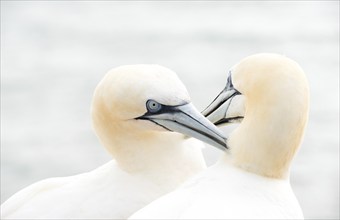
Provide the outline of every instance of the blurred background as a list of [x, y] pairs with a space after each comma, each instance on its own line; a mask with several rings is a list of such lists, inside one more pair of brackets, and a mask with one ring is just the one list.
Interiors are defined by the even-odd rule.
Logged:
[[[108, 70], [123, 64], [154, 63], [166, 66], [176, 72], [187, 87], [195, 105], [202, 111], [225, 85], [228, 69], [245, 56], [260, 52], [273, 52], [283, 54], [296, 60], [305, 71], [310, 82], [311, 96], [310, 119], [302, 146], [293, 163], [291, 177], [292, 186], [301, 204], [306, 218], [322, 219], [339, 218], [339, 1], [246, 1], [180, 2], [100, 1], [1, 1], [1, 203], [16, 192], [34, 182], [50, 177], [73, 175], [91, 170], [110, 160], [110, 156], [99, 143], [91, 128], [90, 107], [93, 92], [97, 84]], [[208, 164], [213, 164], [222, 153], [208, 146], [203, 150]]]

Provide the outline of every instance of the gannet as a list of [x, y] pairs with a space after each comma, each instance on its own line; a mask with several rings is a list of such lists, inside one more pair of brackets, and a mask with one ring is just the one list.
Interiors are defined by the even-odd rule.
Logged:
[[189, 180], [176, 190], [156, 200], [130, 217], [130, 219], [303, 219], [303, 214], [299, 204], [291, 188], [289, 180], [289, 171], [292, 160], [301, 143], [308, 117], [309, 101], [309, 87], [303, 71], [297, 63], [290, 59], [276, 54], [257, 54], [245, 58], [231, 69], [226, 86], [223, 90], [207, 108], [203, 113], [215, 123], [220, 125], [233, 122], [241, 122], [237, 128], [230, 134], [227, 143], [228, 148], [218, 162], [194, 178]]
[[[106, 164], [90, 172], [68, 177], [47, 179], [36, 183], [18, 192], [4, 203], [1, 207], [1, 219], [104, 219], [125, 219], [133, 213], [160, 196], [174, 189], [187, 179], [205, 168], [205, 163], [201, 153], [202, 142], [189, 139], [183, 134], [197, 138], [220, 148], [226, 148], [224, 135], [191, 104], [188, 92], [175, 73], [164, 67], [157, 65], [126, 65], [111, 70], [98, 85], [95, 91], [92, 104], [92, 116], [94, 129], [99, 139], [114, 159]], [[168, 131], [177, 131], [184, 134], [177, 133]]]

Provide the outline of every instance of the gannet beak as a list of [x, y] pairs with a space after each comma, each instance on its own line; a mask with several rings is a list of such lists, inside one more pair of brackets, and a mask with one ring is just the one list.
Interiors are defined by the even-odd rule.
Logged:
[[244, 96], [238, 91], [234, 88], [229, 77], [228, 79], [227, 86], [219, 94], [213, 101], [202, 113], [209, 120], [216, 125], [225, 125], [225, 124], [241, 122], [244, 116], [245, 112], [245, 107]]
[[187, 103], [182, 105], [174, 106], [161, 105], [160, 111], [152, 112], [148, 111], [147, 113], [140, 117], [135, 119], [149, 120], [163, 127], [168, 130], [173, 131], [179, 132], [192, 137], [196, 138], [220, 149], [223, 150], [227, 149], [226, 143], [226, 139], [216, 126], [208, 120], [190, 103]]

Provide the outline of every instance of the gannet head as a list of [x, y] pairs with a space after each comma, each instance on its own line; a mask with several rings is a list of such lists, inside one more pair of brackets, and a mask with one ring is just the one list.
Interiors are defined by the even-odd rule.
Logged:
[[234, 164], [249, 171], [265, 176], [277, 178], [288, 177], [290, 163], [301, 142], [308, 117], [309, 101], [309, 89], [307, 80], [303, 71], [297, 63], [290, 59], [280, 55], [274, 54], [257, 54], [245, 58], [230, 70], [226, 86], [218, 96], [206, 109], [203, 113], [209, 119], [217, 125], [233, 122], [241, 122], [240, 126], [230, 135], [227, 146], [231, 148], [232, 160]]
[[191, 103], [190, 98], [186, 89], [175, 73], [168, 69], [157, 65], [127, 65], [110, 70], [96, 88], [93, 99], [92, 110], [93, 126], [97, 135], [102, 143], [109, 151], [113, 155], [123, 149], [118, 149], [114, 147], [121, 141], [134, 141], [140, 146], [151, 140], [164, 135], [164, 131], [176, 131], [196, 138], [206, 142], [219, 148], [225, 149], [225, 139], [223, 135], [211, 122], [201, 115]]

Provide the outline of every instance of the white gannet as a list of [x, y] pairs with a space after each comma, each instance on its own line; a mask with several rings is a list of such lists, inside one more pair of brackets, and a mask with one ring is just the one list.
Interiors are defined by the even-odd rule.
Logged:
[[168, 69], [157, 65], [128, 65], [116, 68], [110, 71], [99, 84], [95, 91], [92, 104], [92, 116], [94, 129], [99, 139], [114, 159], [106, 164], [90, 172], [68, 177], [46, 179], [36, 183], [18, 192], [4, 203], [1, 207], [1, 219], [8, 219], [102, 219], [125, 219], [133, 213], [162, 195], [173, 190], [188, 178], [204, 169], [205, 164], [200, 147], [202, 142], [189, 139], [184, 135], [169, 131], [177, 131], [197, 138], [221, 148], [226, 147], [224, 137], [215, 126], [200, 113], [196, 109], [191, 103], [186, 89], [175, 73]]
[[227, 142], [228, 149], [216, 164], [189, 180], [176, 190], [156, 200], [133, 215], [130, 219], [287, 219], [303, 219], [303, 214], [299, 204], [291, 188], [289, 180], [289, 172], [291, 161], [301, 143], [308, 118], [309, 100], [309, 87], [303, 71], [297, 63], [288, 58], [274, 54], [257, 54], [246, 58], [232, 68], [227, 81], [227, 85], [203, 113], [216, 124], [222, 124], [234, 121], [243, 121], [230, 135]]

